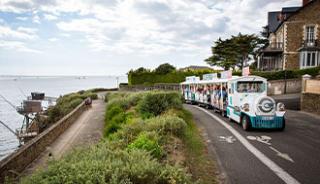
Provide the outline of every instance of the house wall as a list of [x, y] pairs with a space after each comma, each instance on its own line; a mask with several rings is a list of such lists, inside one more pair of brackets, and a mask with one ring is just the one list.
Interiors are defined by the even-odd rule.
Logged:
[[[284, 54], [286, 55], [285, 68], [288, 69], [299, 69], [300, 64], [299, 63], [299, 54], [298, 50], [302, 45], [302, 43], [305, 38], [305, 26], [308, 25], [316, 25], [316, 38], [320, 39], [320, 29], [319, 31], [320, 23], [320, 2], [319, 0], [315, 0], [312, 4], [308, 5], [295, 14], [290, 17], [287, 21], [286, 20], [282, 26], [282, 27], [286, 27], [285, 32], [285, 50]], [[279, 29], [279, 32], [281, 32], [281, 29]]]

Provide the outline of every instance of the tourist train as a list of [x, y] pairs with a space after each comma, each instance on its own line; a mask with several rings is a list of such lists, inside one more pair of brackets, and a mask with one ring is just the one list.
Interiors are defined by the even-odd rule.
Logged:
[[218, 78], [216, 74], [208, 74], [203, 76], [203, 80], [194, 76], [186, 77], [186, 81], [181, 83], [181, 91], [183, 94], [186, 103], [197, 104], [204, 107], [211, 108], [215, 111], [220, 113], [224, 116], [228, 117], [230, 121], [234, 121], [240, 124], [245, 131], [249, 130], [252, 128], [275, 129], [284, 130], [285, 126], [285, 120], [284, 116], [285, 112], [285, 107], [283, 103], [276, 103], [271, 97], [267, 96], [267, 79], [257, 76], [231, 76], [231, 73], [228, 77], [223, 76], [223, 78]]

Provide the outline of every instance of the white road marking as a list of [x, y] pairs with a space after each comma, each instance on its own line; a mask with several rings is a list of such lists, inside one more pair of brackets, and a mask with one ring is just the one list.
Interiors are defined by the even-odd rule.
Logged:
[[272, 138], [268, 136], [264, 136], [263, 134], [263, 136], [259, 137], [261, 136], [247, 136], [247, 139], [251, 140], [255, 140], [262, 143], [269, 145], [271, 145], [271, 143], [269, 142], [271, 139]]
[[276, 152], [277, 156], [278, 156], [293, 163], [294, 163], [294, 161], [288, 154], [284, 153], [282, 153], [275, 148], [271, 146], [269, 148], [274, 151]]
[[231, 144], [237, 140], [232, 136], [226, 136], [228, 137], [223, 136], [219, 136], [220, 140], [220, 141], [224, 141], [228, 143], [232, 143]]
[[286, 183], [289, 184], [300, 184], [300, 182], [298, 181], [283, 169], [265, 155], [256, 148], [248, 141], [238, 132], [228, 124], [216, 116], [212, 114], [206, 110], [196, 106], [193, 106], [204, 112], [210, 116], [217, 121], [232, 133], [243, 145], [246, 148], [254, 155], [264, 164], [272, 171], [281, 179]]

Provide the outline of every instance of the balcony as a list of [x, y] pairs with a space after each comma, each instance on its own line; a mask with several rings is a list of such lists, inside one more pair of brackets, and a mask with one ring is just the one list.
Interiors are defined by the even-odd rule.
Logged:
[[319, 40], [303, 40], [302, 45], [304, 47], [318, 47], [319, 45]]
[[270, 52], [268, 53], [277, 52], [283, 52], [283, 42], [272, 42], [262, 51], [266, 53]]
[[299, 51], [313, 51], [320, 50], [320, 44], [319, 40], [303, 40], [302, 42], [301, 49], [300, 47]]

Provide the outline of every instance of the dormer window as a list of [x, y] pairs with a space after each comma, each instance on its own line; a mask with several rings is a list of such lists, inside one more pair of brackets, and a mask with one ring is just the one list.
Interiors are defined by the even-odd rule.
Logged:
[[307, 43], [313, 43], [315, 40], [315, 26], [306, 26], [306, 39]]

